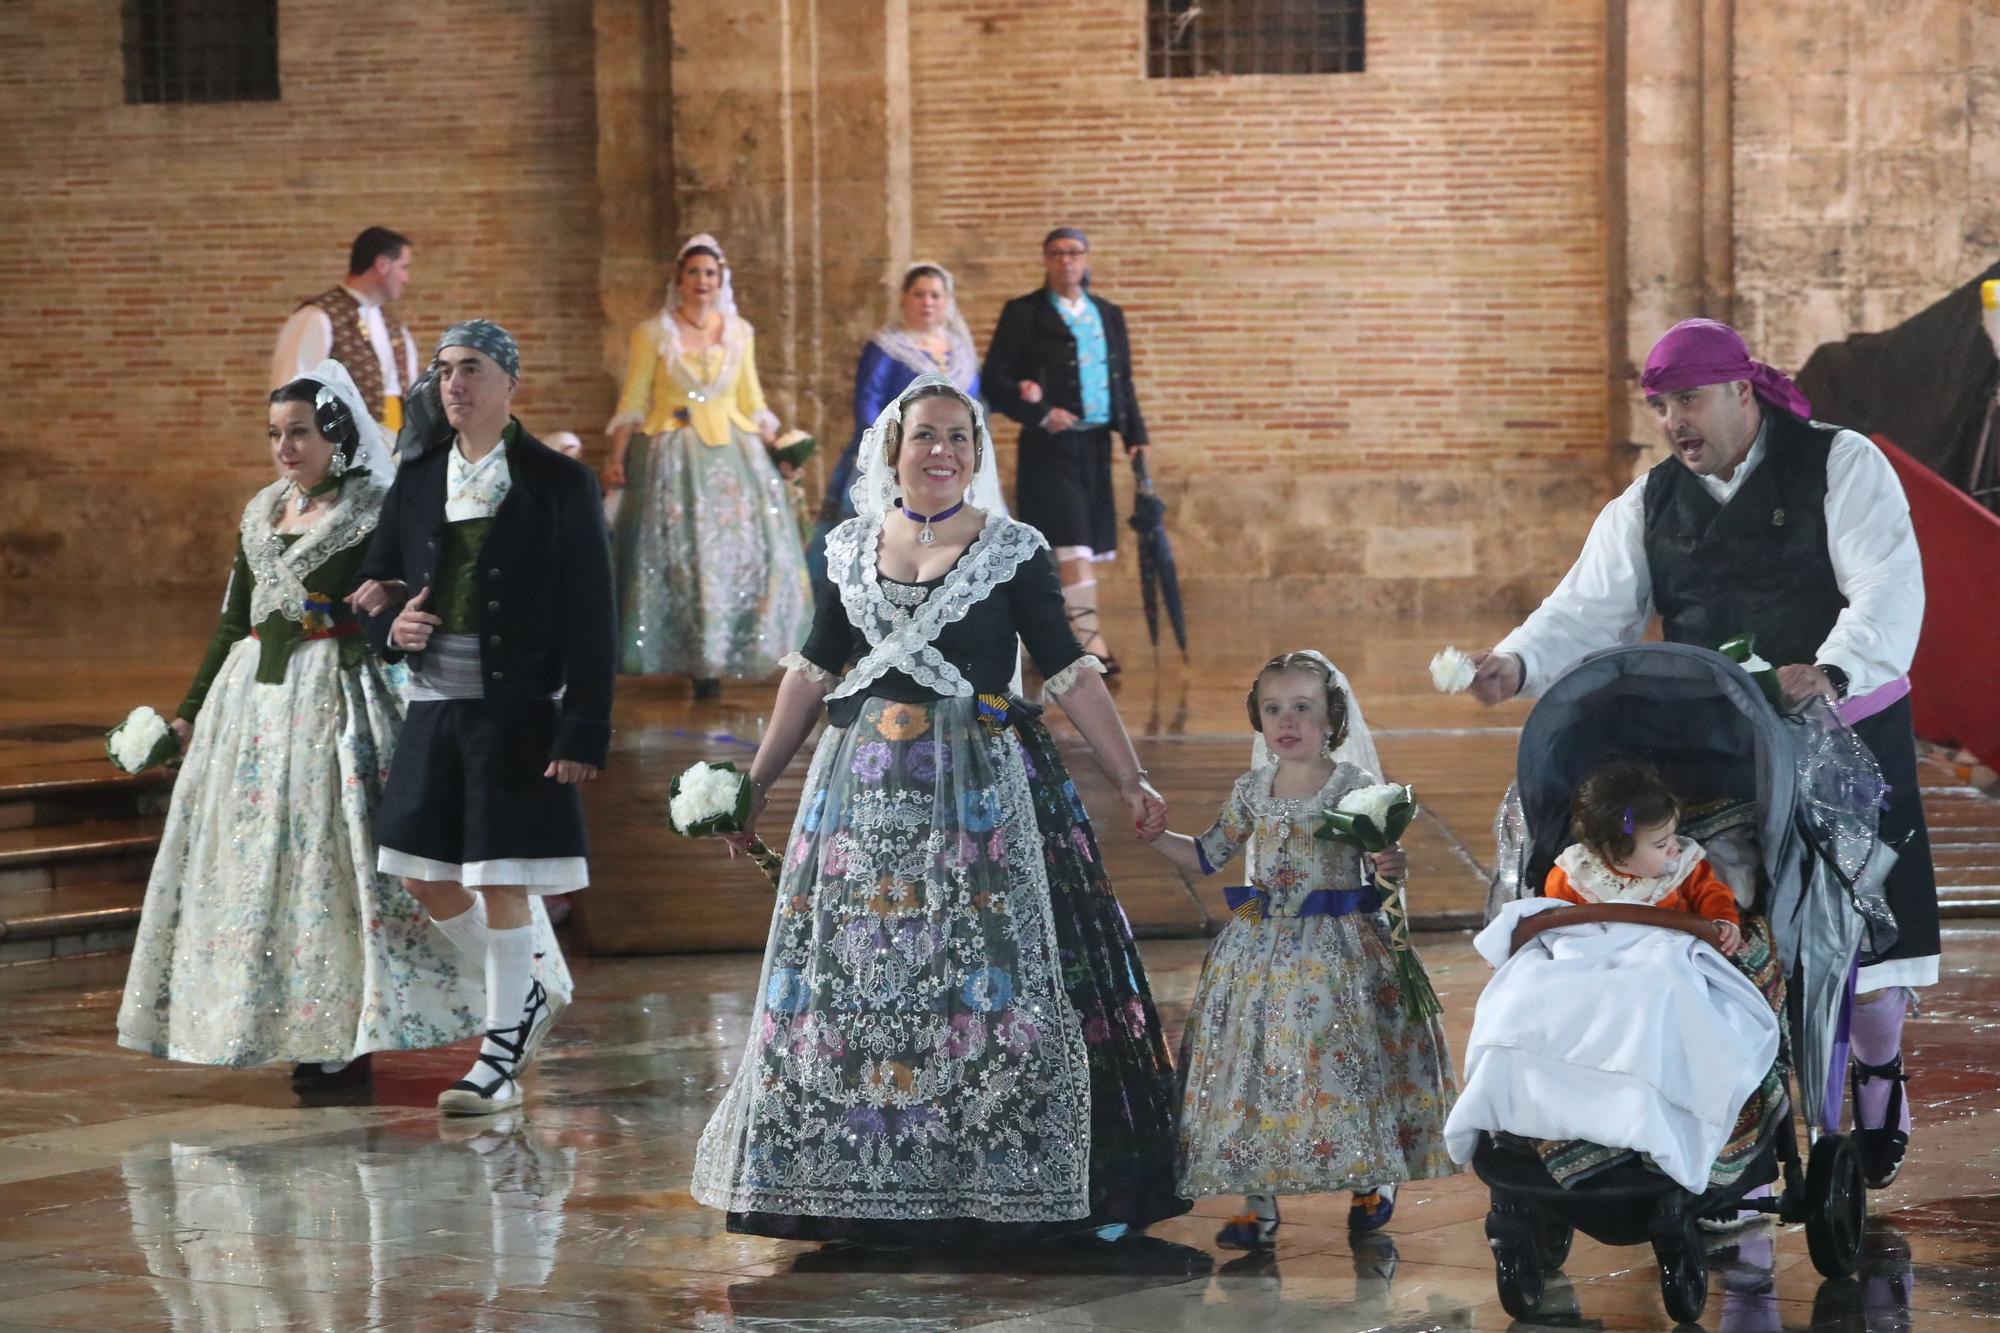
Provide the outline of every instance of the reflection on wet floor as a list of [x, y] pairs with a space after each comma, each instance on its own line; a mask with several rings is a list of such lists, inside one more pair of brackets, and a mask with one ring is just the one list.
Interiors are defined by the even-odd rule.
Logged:
[[[753, 957], [717, 957], [584, 963], [578, 1004], [558, 1031], [525, 1113], [484, 1122], [439, 1122], [427, 1102], [465, 1063], [461, 1051], [379, 1057], [375, 1086], [341, 1105], [299, 1106], [283, 1071], [213, 1071], [147, 1061], [109, 1046], [115, 986], [7, 995], [9, 1030], [0, 1041], [0, 1330], [33, 1329], [728, 1330], [1201, 1330], [1659, 1329], [1668, 1326], [1649, 1247], [1609, 1248], [1579, 1237], [1533, 1323], [1514, 1323], [1500, 1308], [1483, 1228], [1488, 1199], [1470, 1175], [1407, 1187], [1387, 1233], [1350, 1238], [1344, 1196], [1289, 1200], [1276, 1250], [1248, 1255], [1216, 1248], [1213, 1234], [1238, 1201], [1214, 1198], [1142, 1235], [1086, 1235], [1030, 1247], [881, 1250], [732, 1236], [685, 1192], [695, 1139], [742, 1046]], [[2000, 990], [2000, 930], [1951, 932], [1947, 981], [1910, 1025], [1919, 1130], [1902, 1181], [1874, 1199], [1861, 1274], [1824, 1282], [1811, 1266], [1802, 1230], [1766, 1224], [1710, 1240], [1711, 1284], [1704, 1326], [1741, 1332], [2000, 1328], [2000, 1086], [1989, 1028]], [[1458, 1050], [1485, 972], [1460, 936], [1424, 942]], [[1163, 940], [1145, 946], [1167, 1021], [1177, 1027], [1199, 966], [1200, 942]]]

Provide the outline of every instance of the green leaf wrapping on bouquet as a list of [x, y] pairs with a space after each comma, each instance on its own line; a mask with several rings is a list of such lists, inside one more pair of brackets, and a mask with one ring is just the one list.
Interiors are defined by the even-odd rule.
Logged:
[[1757, 659], [1754, 635], [1744, 635], [1727, 641], [1716, 649], [1719, 654], [1745, 668], [1747, 673], [1756, 681], [1769, 703], [1781, 712], [1784, 707], [1783, 692], [1778, 682], [1776, 668], [1767, 663], [1760, 669], [1753, 669], [1749, 664]]
[[1394, 969], [1405, 1013], [1415, 1022], [1426, 1022], [1441, 1017], [1442, 1009], [1434, 988], [1410, 939], [1406, 887], [1402, 880], [1382, 881], [1385, 894], [1382, 910], [1389, 923]]

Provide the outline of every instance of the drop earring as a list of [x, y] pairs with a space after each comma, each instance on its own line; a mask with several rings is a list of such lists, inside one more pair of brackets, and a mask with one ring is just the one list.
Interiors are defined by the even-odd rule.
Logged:
[[1332, 732], [1324, 733], [1320, 752], [1322, 757], [1329, 760], [1333, 759], [1335, 755], [1335, 749]]

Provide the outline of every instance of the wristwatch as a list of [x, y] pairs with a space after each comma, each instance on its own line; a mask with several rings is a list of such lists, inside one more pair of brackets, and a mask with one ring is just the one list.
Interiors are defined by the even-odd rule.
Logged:
[[1822, 663], [1816, 667], [1828, 680], [1833, 685], [1837, 700], [1846, 700], [1849, 690], [1849, 679], [1846, 672], [1839, 667]]

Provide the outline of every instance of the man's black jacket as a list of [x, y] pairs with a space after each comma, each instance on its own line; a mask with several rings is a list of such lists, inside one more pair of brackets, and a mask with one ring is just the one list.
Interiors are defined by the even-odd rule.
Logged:
[[[502, 445], [512, 481], [482, 545], [476, 570], [481, 670], [486, 698], [502, 703], [543, 699], [562, 689], [561, 718], [550, 756], [605, 767], [611, 729], [610, 711], [617, 652], [616, 616], [606, 527], [599, 487], [590, 469], [542, 444], [514, 423]], [[450, 435], [402, 466], [389, 492], [360, 573], [365, 578], [402, 582], [410, 597], [434, 582], [442, 543]], [[405, 598], [397, 596], [382, 614], [367, 621], [368, 638], [388, 662], [404, 656], [388, 642], [389, 629]]]
[[[982, 365], [981, 394], [993, 410], [1027, 426], [1037, 427], [1049, 410], [1060, 407], [1081, 418], [1083, 411], [1077, 345], [1046, 287], [1006, 302]], [[1131, 359], [1125, 317], [1118, 306], [1092, 292], [1106, 335], [1112, 426], [1128, 449], [1149, 442], [1131, 378]], [[1044, 390], [1041, 403], [1028, 404], [1019, 397], [1018, 382], [1032, 379]]]

